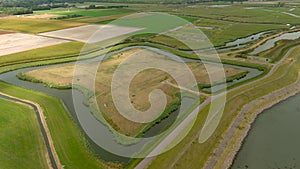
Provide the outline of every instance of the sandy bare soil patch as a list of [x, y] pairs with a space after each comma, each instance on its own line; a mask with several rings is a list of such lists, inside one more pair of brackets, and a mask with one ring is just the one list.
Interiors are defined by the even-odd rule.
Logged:
[[[67, 39], [79, 41], [87, 43], [94, 43], [110, 39], [141, 30], [143, 28], [126, 27], [111, 25], [84, 25], [86, 26], [82, 26], [71, 28], [55, 31], [43, 33], [39, 34], [42, 35], [52, 37]], [[89, 38], [92, 37], [93, 35], [93, 38]]]
[[33, 49], [49, 46], [64, 43], [69, 41], [65, 40], [50, 38], [35, 35], [20, 33], [13, 33], [11, 34], [6, 34], [0, 35], [0, 56], [11, 54]]

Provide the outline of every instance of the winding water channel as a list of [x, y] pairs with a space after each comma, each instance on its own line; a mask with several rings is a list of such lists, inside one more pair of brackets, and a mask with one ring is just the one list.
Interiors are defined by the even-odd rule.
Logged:
[[248, 36], [249, 37], [240, 38], [234, 41], [226, 43], [225, 47], [226, 46], [229, 46], [227, 47], [232, 46], [241, 45], [247, 43], [257, 40], [261, 37], [267, 33], [268, 32], [259, 32], [259, 33]]
[[[107, 144], [116, 148], [121, 151], [126, 151], [130, 150], [132, 154], [136, 153], [139, 150], [148, 142], [146, 141], [141, 141], [133, 145], [129, 145], [125, 146], [115, 142], [113, 133], [109, 130], [107, 126], [100, 122], [94, 117], [90, 111], [89, 107], [85, 106], [83, 103], [85, 99], [82, 93], [76, 90], [71, 89], [67, 90], [60, 90], [46, 87], [42, 84], [33, 83], [25, 81], [20, 80], [15, 76], [19, 73], [48, 67], [65, 65], [74, 63], [74, 62], [67, 63], [45, 66], [35, 67], [29, 68], [25, 68], [1, 74], [0, 75], [0, 79], [6, 82], [20, 86], [29, 89], [36, 91], [45, 93], [56, 97], [62, 100], [69, 112], [73, 117], [78, 124], [78, 117], [88, 124], [81, 130], [85, 132], [87, 138], [90, 143], [92, 148], [103, 160], [110, 161], [116, 161], [126, 163], [131, 159], [119, 156], [109, 152], [100, 147], [92, 141], [92, 139], [107, 143]], [[178, 111], [172, 114], [171, 117], [164, 120], [159, 124], [151, 128], [145, 135], [146, 137], [149, 136], [154, 135], [174, 122], [177, 116]], [[224, 64], [223, 67], [228, 67], [237, 68], [245, 70], [249, 72], [246, 77], [235, 81], [231, 83], [233, 84], [238, 83], [245, 80], [255, 77], [261, 74], [262, 72], [256, 69]], [[138, 46], [134, 47], [128, 47], [118, 51], [113, 52], [105, 56], [108, 56], [127, 50], [135, 48], [141, 48], [141, 47], [157, 52], [166, 56], [173, 56], [173, 54], [155, 48], [142, 46]], [[184, 108], [188, 108], [193, 104], [194, 100], [190, 98], [185, 97], [182, 102]], [[95, 62], [99, 61], [105, 57], [104, 55], [95, 58], [86, 60], [80, 61], [86, 63]], [[200, 62], [197, 60], [187, 59], [183, 59], [184, 62]], [[75, 111], [74, 104], [76, 105], [76, 111], [81, 113], [76, 115]], [[76, 97], [76, 103], [73, 103], [73, 97]], [[211, 64], [216, 64], [218, 63], [205, 62]], [[88, 129], [85, 127], [89, 127]]]
[[270, 39], [263, 44], [256, 48], [250, 53], [248, 54], [255, 55], [256, 55], [262, 52], [272, 48], [277, 44], [275, 43], [281, 40], [294, 40], [300, 38], [300, 31], [298, 31], [296, 32], [285, 33], [275, 38], [271, 39]]

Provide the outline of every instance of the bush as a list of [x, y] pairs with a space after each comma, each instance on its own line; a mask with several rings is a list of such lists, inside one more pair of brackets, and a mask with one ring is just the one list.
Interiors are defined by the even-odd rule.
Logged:
[[33, 13], [33, 10], [28, 8], [18, 7], [13, 7], [9, 8], [6, 8], [2, 9], [2, 12], [3, 14], [14, 15], [31, 14]]

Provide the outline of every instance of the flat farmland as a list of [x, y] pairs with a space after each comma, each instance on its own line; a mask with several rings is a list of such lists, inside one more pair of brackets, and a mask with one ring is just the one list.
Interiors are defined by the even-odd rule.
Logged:
[[60, 9], [45, 10], [37, 11], [33, 12], [36, 14], [49, 14], [66, 15], [78, 15], [92, 17], [108, 16], [122, 14], [126, 13], [130, 13], [134, 11], [126, 9], [88, 9], [90, 10], [82, 9], [69, 9], [64, 8]]
[[68, 42], [69, 41], [65, 40], [50, 38], [35, 35], [20, 33], [13, 33], [9, 34], [6, 34], [0, 35], [0, 56], [16, 53], [33, 49], [35, 49], [50, 46]]
[[0, 18], [0, 29], [20, 32], [37, 34], [38, 33], [51, 31], [63, 29], [73, 27], [84, 25], [84, 23], [75, 22], [71, 22], [55, 20], [38, 19], [26, 18], [20, 18], [13, 16], [14, 17], [10, 17]]
[[49, 168], [48, 162], [49, 158], [46, 148], [37, 119], [35, 112], [30, 108], [24, 105], [19, 104], [0, 98], [0, 152], [0, 168], [18, 169], [21, 168]]
[[103, 24], [108, 23], [114, 20], [121, 18], [125, 16], [127, 16], [131, 13], [124, 13], [122, 14], [110, 15], [106, 16], [92, 17], [88, 17], [84, 16], [82, 17], [78, 17], [66, 19], [63, 20], [70, 21], [79, 22], [88, 23]]
[[[40, 35], [51, 37], [67, 39], [74, 40], [87, 43], [94, 43], [114, 38], [127, 34], [142, 30], [142, 28], [129, 27], [110, 25], [86, 25], [82, 26], [71, 28], [56, 31], [43, 33], [39, 34]], [[93, 38], [89, 38], [92, 37], [93, 35]]]
[[[61, 9], [44, 10], [40, 11], [34, 11], [34, 14], [36, 14], [36, 16], [43, 15], [54, 15], [58, 17], [62, 17], [63, 20], [68, 21], [88, 23], [99, 23], [105, 21], [111, 21], [130, 14], [134, 12], [133, 10], [123, 9], [88, 9], [90, 10], [82, 9], [69, 9], [63, 8]], [[68, 18], [69, 17], [63, 18], [63, 16], [71, 16], [73, 16], [71, 15], [75, 15], [78, 17], [74, 17]]]

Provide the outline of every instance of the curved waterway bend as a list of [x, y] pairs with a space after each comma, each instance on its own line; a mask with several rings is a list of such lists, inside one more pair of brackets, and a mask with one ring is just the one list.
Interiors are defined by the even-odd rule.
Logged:
[[298, 169], [300, 166], [300, 150], [299, 145], [300, 141], [300, 137], [299, 133], [300, 125], [299, 121], [300, 117], [300, 94], [299, 94], [287, 99], [264, 111], [258, 117], [252, 125], [251, 129], [242, 146], [231, 168], [232, 169], [242, 169], [246, 168], [263, 169], [283, 168], [294, 169]]
[[[61, 99], [69, 112], [73, 117], [79, 125], [78, 121], [76, 113], [75, 114], [74, 104], [78, 105], [81, 118], [84, 118], [85, 120], [91, 128], [88, 133], [85, 133], [87, 138], [90, 143], [92, 148], [103, 160], [110, 161], [117, 161], [127, 163], [130, 159], [125, 157], [121, 157], [111, 153], [96, 145], [89, 137], [93, 137], [119, 149], [128, 151], [128, 147], [131, 147], [132, 154], [141, 149], [146, 143], [145, 141], [142, 141], [133, 145], [127, 146], [122, 145], [115, 142], [113, 133], [105, 125], [100, 122], [94, 117], [90, 111], [89, 107], [85, 106], [83, 103], [85, 99], [82, 93], [76, 90], [71, 89], [65, 90], [60, 90], [46, 87], [42, 84], [34, 83], [20, 80], [15, 76], [21, 72], [25, 72], [37, 69], [45, 68], [54, 66], [58, 66], [75, 63], [71, 62], [69, 63], [57, 64], [48, 66], [44, 66], [28, 68], [25, 68], [1, 74], [0, 75], [1, 80], [13, 84], [29, 89], [36, 91], [45, 93], [56, 97]], [[148, 47], [137, 46], [135, 47], [131, 47], [125, 48], [121, 50], [113, 52], [107, 55], [104, 55], [91, 59], [80, 61], [86, 63], [92, 62], [96, 62], [102, 60], [106, 56], [108, 56], [131, 49], [136, 48], [144, 48], [152, 50], [155, 52], [158, 52], [167, 56], [172, 56], [173, 54], [163, 51], [159, 49]], [[167, 119], [160, 124], [160, 126], [155, 126], [150, 129], [146, 135], [153, 135], [153, 133], [159, 133], [155, 130], [160, 130], [166, 126], [173, 122], [176, 117], [175, 115], [168, 119]], [[255, 69], [247, 68], [238, 66], [230, 65], [222, 65], [224, 66], [233, 67], [250, 70], [249, 76], [242, 79], [245, 80], [260, 75], [261, 72]], [[188, 99], [185, 101], [188, 107], [193, 103], [193, 99]], [[73, 103], [73, 97], [76, 97], [76, 103]], [[191, 61], [198, 61], [196, 60], [188, 60]], [[216, 64], [215, 62], [210, 64]], [[173, 113], [176, 114], [176, 112]]]
[[[271, 31], [263, 31], [265, 32], [261, 32], [245, 37], [236, 39], [236, 40], [228, 42], [224, 45], [222, 46], [216, 47], [216, 50], [219, 52], [224, 52], [237, 49], [243, 48], [247, 46], [250, 43], [257, 40], [270, 32]], [[208, 49], [201, 49], [197, 50], [191, 51], [182, 50], [180, 51], [191, 54], [195, 52], [201, 52], [206, 50]], [[211, 47], [210, 49], [207, 50], [211, 50]]]
[[234, 41], [226, 43], [226, 45], [224, 46], [228, 47], [233, 46], [240, 45], [251, 42], [257, 40], [261, 37], [267, 33], [269, 32], [267, 31], [265, 32], [261, 32], [251, 35], [247, 37], [237, 39]]
[[262, 52], [272, 48], [275, 46], [276, 42], [280, 41], [281, 40], [294, 40], [300, 38], [300, 31], [295, 32], [285, 33], [279, 36], [272, 39], [267, 40], [264, 44], [261, 45], [256, 48], [251, 52], [248, 54], [255, 55], [256, 55]]

